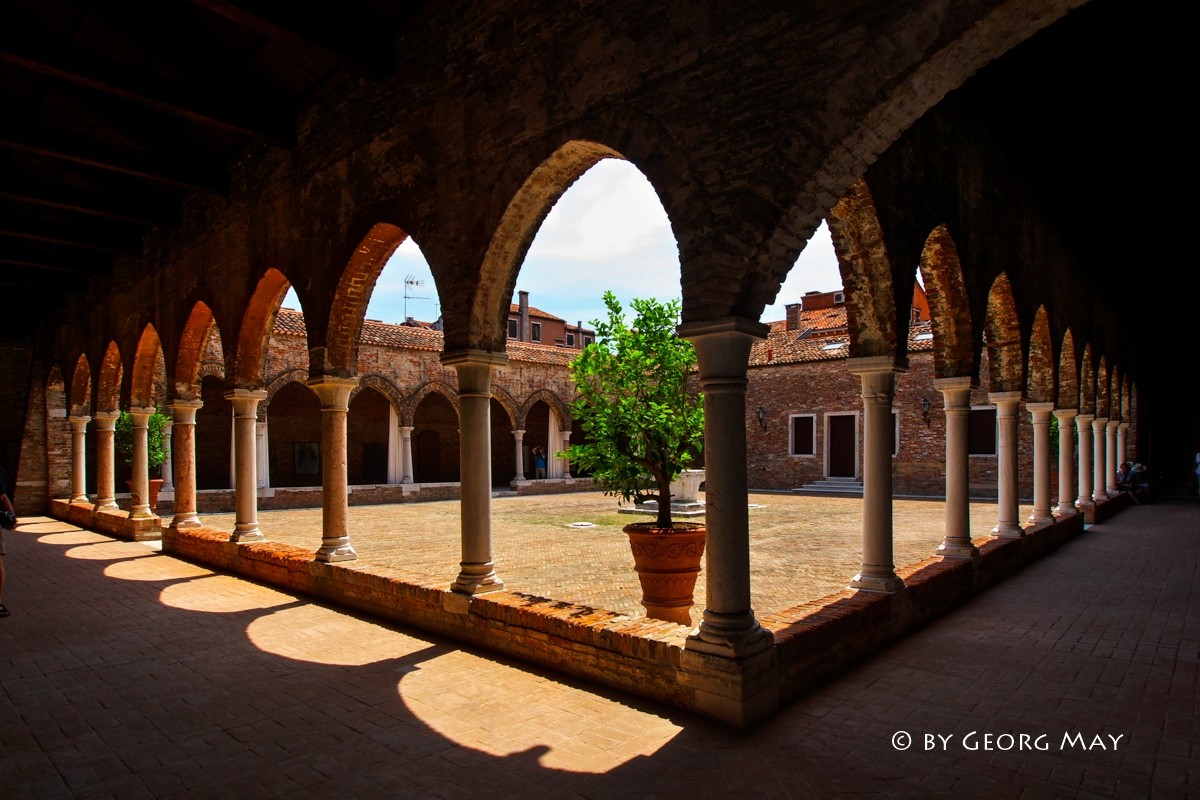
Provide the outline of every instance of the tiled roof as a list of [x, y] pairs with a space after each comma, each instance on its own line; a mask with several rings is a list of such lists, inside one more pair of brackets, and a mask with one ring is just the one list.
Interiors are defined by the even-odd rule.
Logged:
[[817, 332], [832, 329], [844, 329], [848, 326], [847, 315], [847, 309], [843, 303], [835, 306], [802, 311], [800, 317], [800, 329], [811, 329]]
[[[555, 321], [566, 322], [561, 318], [529, 305], [528, 310], [531, 317], [538, 317]], [[510, 304], [510, 315], [519, 315], [521, 307], [517, 304]]]
[[[750, 356], [750, 366], [761, 366], [839, 360], [849, 357], [849, 334], [841, 334], [813, 337], [803, 337], [803, 331], [778, 330], [773, 325], [767, 339], [754, 343]], [[928, 352], [933, 348], [931, 324], [927, 322], [909, 327], [908, 352]]]
[[[443, 335], [441, 331], [420, 327], [390, 324], [369, 320], [364, 322], [360, 338], [360, 344], [403, 349], [441, 352], [443, 348]], [[567, 365], [580, 351], [547, 345], [509, 341], [506, 350], [511, 360], [535, 363]], [[307, 336], [303, 313], [292, 309], [280, 308], [273, 331], [274, 335]]]

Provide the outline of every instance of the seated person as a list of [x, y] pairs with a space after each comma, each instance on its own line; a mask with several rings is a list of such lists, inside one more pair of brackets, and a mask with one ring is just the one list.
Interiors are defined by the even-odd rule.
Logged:
[[1132, 463], [1127, 461], [1119, 465], [1116, 475], [1117, 479], [1116, 485], [1119, 491], [1128, 491], [1132, 488], [1131, 484], [1132, 478]]

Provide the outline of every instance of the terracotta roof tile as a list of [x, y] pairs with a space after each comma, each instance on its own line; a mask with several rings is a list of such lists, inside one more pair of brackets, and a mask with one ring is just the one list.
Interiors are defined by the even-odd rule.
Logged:
[[[766, 339], [755, 343], [750, 354], [750, 366], [761, 366], [836, 360], [849, 358], [849, 334], [839, 334], [820, 336], [804, 336], [802, 331], [777, 330], [773, 328]], [[908, 344], [908, 352], [930, 352], [933, 346], [931, 324], [927, 322], [910, 326]]]

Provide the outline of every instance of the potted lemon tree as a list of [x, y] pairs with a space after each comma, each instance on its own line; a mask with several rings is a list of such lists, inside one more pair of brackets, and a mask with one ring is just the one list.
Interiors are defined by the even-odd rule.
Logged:
[[619, 299], [610, 291], [603, 295], [608, 319], [592, 321], [597, 337], [570, 365], [577, 392], [571, 408], [585, 435], [583, 442], [569, 446], [565, 456], [589, 474], [606, 494], [620, 496], [626, 503], [649, 497], [657, 497], [656, 521], [625, 525], [643, 592], [642, 604], [649, 616], [689, 625], [694, 588], [704, 549], [706, 529], [703, 523], [672, 520], [671, 483], [702, 453], [704, 422], [702, 397], [690, 389], [688, 381], [697, 364], [693, 345], [676, 334], [680, 311], [679, 300], [632, 299], [633, 320], [627, 322]]
[[[155, 412], [149, 416], [147, 427], [147, 447], [149, 482], [149, 505], [152, 512], [156, 509], [159, 492], [163, 483], [161, 469], [168, 455], [163, 431], [165, 424], [172, 418], [160, 407], [156, 407]], [[133, 434], [132, 415], [127, 411], [121, 411], [115, 425], [114, 446], [117, 453], [125, 465], [132, 465], [133, 455]], [[135, 496], [132, 502], [136, 505], [138, 501]], [[129, 485], [132, 492], [132, 482], [128, 481]]]

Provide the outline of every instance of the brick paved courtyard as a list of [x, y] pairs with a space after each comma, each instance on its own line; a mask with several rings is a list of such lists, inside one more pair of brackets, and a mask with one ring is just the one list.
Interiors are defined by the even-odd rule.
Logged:
[[[492, 502], [495, 567], [510, 590], [641, 616], [640, 592], [623, 526], [649, 517], [619, 513], [617, 499], [594, 493], [494, 498]], [[758, 614], [778, 611], [843, 590], [858, 570], [861, 557], [862, 499], [850, 497], [821, 497], [765, 493], [750, 496], [752, 604]], [[358, 568], [368, 571], [376, 564], [420, 583], [449, 583], [457, 574], [460, 557], [458, 501], [349, 507], [350, 537], [359, 555]], [[928, 500], [894, 500], [895, 565], [899, 568], [930, 557], [943, 538], [944, 503]], [[260, 527], [269, 539], [316, 551], [321, 542], [321, 509], [259, 511]], [[985, 541], [996, 521], [997, 507], [994, 502], [976, 502], [971, 505], [972, 531], [978, 542]], [[204, 527], [233, 531], [234, 514], [203, 514]], [[695, 622], [703, 609], [703, 570], [692, 612]], [[1020, 520], [1028, 517], [1032, 507], [1022, 505]], [[572, 523], [591, 523], [596, 527], [574, 528]]]

